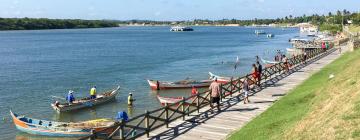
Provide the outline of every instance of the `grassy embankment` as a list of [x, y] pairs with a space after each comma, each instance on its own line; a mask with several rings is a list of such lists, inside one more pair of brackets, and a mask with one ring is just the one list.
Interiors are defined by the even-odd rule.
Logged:
[[349, 26], [349, 31], [353, 33], [360, 32], [360, 26], [352, 25]]
[[[312, 76], [299, 86], [291, 91], [267, 110], [238, 131], [231, 135], [230, 140], [245, 139], [295, 139], [360, 139], [360, 54], [360, 50], [351, 53], [347, 53]], [[329, 74], [334, 74], [335, 78], [329, 79]]]

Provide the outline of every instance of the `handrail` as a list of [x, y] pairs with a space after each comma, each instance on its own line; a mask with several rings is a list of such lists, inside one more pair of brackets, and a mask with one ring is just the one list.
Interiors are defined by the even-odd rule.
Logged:
[[[182, 117], [183, 120], [185, 120], [185, 116], [190, 114], [196, 111], [199, 112], [201, 108], [202, 108], [210, 104], [210, 99], [211, 91], [207, 90], [206, 91], [184, 98], [180, 101], [171, 104], [167, 104], [163, 107], [149, 111], [147, 111], [143, 114], [141, 114], [132, 118], [127, 121], [116, 122], [115, 125], [105, 129], [101, 131], [96, 132], [86, 137], [81, 138], [82, 140], [100, 138], [100, 134], [104, 134], [104, 132], [108, 132], [112, 128], [110, 135], [106, 135], [105, 139], [112, 139], [119, 131], [119, 139], [135, 139], [145, 134], [146, 134], [148, 138], [151, 131], [163, 126], [168, 127], [168, 124]], [[242, 89], [243, 81], [242, 79], [246, 78], [250, 81], [248, 86], [252, 86], [252, 89], [256, 87], [256, 79], [253, 78], [251, 73], [246, 75], [238, 78], [233, 78], [228, 82], [220, 85], [220, 93], [221, 99], [236, 93], [240, 92]], [[290, 70], [296, 66], [304, 62], [309, 61], [316, 58], [319, 58], [335, 50], [334, 48], [327, 51], [323, 51], [322, 49], [314, 49], [307, 52], [307, 57], [305, 61], [303, 60], [304, 56], [302, 55], [295, 56], [288, 59], [288, 64], [293, 66]], [[284, 63], [278, 63], [268, 67], [264, 68], [261, 74], [260, 84], [264, 83], [273, 76], [280, 74], [287, 69]]]

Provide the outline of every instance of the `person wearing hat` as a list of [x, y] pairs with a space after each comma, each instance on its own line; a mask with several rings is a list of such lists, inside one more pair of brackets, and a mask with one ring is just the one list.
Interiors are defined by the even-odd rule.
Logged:
[[73, 103], [74, 100], [75, 102], [75, 98], [73, 94], [75, 92], [71, 90], [69, 90], [67, 97], [66, 95], [66, 99], [70, 105], [71, 104]]
[[132, 94], [130, 91], [128, 98], [128, 106], [131, 107], [133, 106], [133, 101], [135, 101], [135, 99], [133, 99]]

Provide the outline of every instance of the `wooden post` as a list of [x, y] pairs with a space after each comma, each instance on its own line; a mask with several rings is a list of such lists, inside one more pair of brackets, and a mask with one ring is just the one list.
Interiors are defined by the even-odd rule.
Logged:
[[196, 100], [197, 104], [196, 102], [197, 108], [197, 112], [200, 113], [200, 95], [198, 93], [196, 97], [197, 97], [197, 102]]
[[165, 118], [166, 128], [169, 128], [169, 117], [168, 119], [169, 116], [168, 105], [169, 104], [165, 103]]
[[222, 82], [220, 85], [220, 100], [222, 103], [223, 93], [222, 91], [224, 90], [222, 90], [223, 86]]
[[[182, 118], [184, 122], [185, 118], [186, 113], [185, 110], [185, 105], [184, 107], [185, 103], [185, 99], [186, 98], [182, 97], [182, 104], [181, 111], [185, 114], [182, 114]], [[198, 95], [197, 93], [196, 95]]]
[[119, 132], [120, 136], [120, 140], [124, 140], [125, 139], [124, 136], [124, 120], [121, 120], [120, 123], [120, 127]]
[[149, 137], [149, 113], [147, 109], [145, 112], [145, 125], [146, 131], [145, 129], [146, 133], [148, 139]]
[[233, 84], [233, 77], [231, 77], [230, 82], [231, 82], [230, 85], [230, 97], [232, 97], [234, 85]]

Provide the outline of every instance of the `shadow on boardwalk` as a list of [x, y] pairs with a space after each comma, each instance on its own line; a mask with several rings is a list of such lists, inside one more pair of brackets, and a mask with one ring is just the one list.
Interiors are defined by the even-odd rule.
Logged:
[[[237, 95], [232, 97], [229, 97], [222, 102], [221, 103], [221, 111], [215, 110], [213, 112], [210, 108], [206, 110], [202, 110], [199, 114], [193, 115], [188, 116], [186, 120], [177, 123], [177, 124], [174, 123], [170, 124], [175, 126], [167, 128], [167, 130], [161, 132], [154, 136], [152, 136], [148, 139], [157, 140], [161, 139], [166, 140], [172, 140], [198, 126], [202, 124], [206, 124], [206, 120], [207, 121], [215, 117], [223, 112], [242, 112], [253, 111], [259, 109], [258, 107], [253, 107], [237, 109], [230, 108], [233, 106], [244, 100], [242, 94]], [[254, 87], [251, 91], [250, 96], [254, 96], [254, 95], [267, 87], [276, 87], [284, 84], [278, 84], [276, 83], [285, 78], [293, 73], [301, 71], [301, 69], [311, 64], [333, 52], [336, 50], [332, 50], [320, 56], [306, 62], [306, 64], [301, 64], [296, 66], [287, 72], [283, 72], [276, 76], [263, 82], [260, 86]], [[251, 103], [257, 104], [262, 103], [272, 103], [276, 101], [255, 101]], [[273, 97], [278, 96], [284, 96], [287, 94], [272, 94]]]

